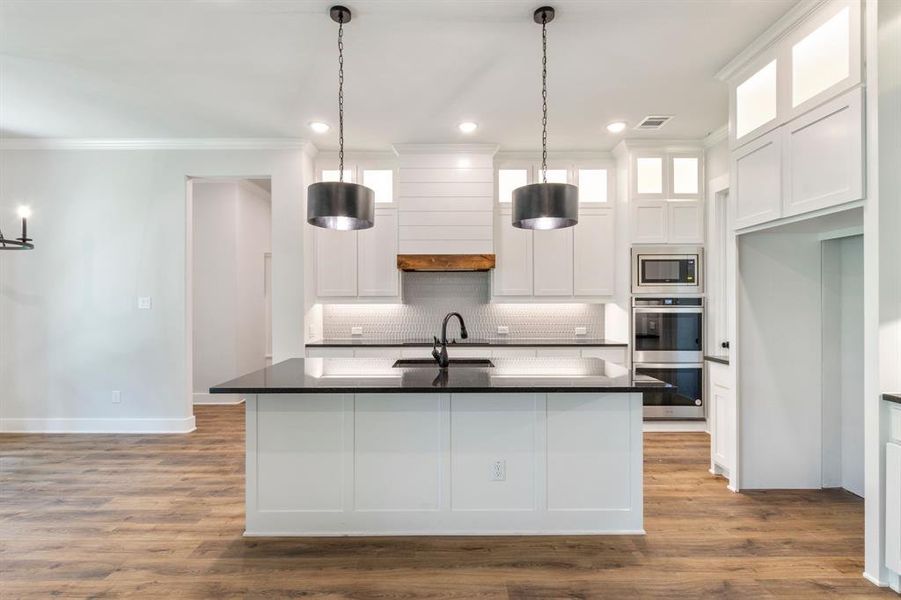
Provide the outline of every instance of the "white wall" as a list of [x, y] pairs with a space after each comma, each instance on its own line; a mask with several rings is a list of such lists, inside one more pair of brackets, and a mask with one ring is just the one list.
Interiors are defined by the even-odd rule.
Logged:
[[721, 141], [705, 149], [705, 175], [708, 181], [724, 175], [728, 175], [730, 170], [730, 154], [728, 142], [728, 137], [724, 137]]
[[[0, 430], [127, 431], [187, 431], [194, 428], [191, 401], [191, 361], [186, 352], [191, 323], [186, 292], [186, 176], [272, 176], [273, 309], [274, 359], [303, 355], [303, 279], [304, 165], [312, 160], [300, 147], [277, 149], [77, 149], [12, 149], [8, 139], [0, 155], [0, 214], [5, 225], [19, 202], [30, 203], [34, 212], [30, 228], [37, 245], [33, 252], [0, 254]], [[137, 310], [137, 296], [152, 296], [153, 310]], [[111, 404], [111, 390], [121, 390], [121, 404]]]
[[863, 301], [863, 243], [861, 235], [824, 241], [822, 249], [823, 297], [822, 314], [823, 382], [823, 487], [842, 487], [860, 496], [864, 496], [864, 452]]
[[207, 392], [211, 386], [265, 366], [267, 348], [266, 313], [264, 285], [264, 256], [270, 249], [271, 211], [269, 194], [261, 188], [245, 181], [223, 180], [194, 180], [193, 184], [193, 368], [194, 403], [239, 401], [241, 397], [212, 396]]

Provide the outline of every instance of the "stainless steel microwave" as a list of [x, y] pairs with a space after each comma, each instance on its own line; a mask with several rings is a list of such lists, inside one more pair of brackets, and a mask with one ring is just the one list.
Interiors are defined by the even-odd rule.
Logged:
[[698, 246], [632, 246], [632, 294], [702, 294], [704, 290], [703, 261], [703, 248]]

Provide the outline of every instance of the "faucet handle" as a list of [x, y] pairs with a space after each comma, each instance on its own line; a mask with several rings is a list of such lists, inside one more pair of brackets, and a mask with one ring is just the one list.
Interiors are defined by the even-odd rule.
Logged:
[[436, 361], [440, 361], [440, 354], [438, 350], [439, 341], [437, 336], [433, 336], [433, 346], [431, 354]]

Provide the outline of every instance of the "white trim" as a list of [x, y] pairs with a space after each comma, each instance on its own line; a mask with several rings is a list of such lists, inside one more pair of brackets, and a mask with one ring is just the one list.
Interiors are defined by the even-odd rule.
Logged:
[[[549, 161], [575, 161], [584, 160], [588, 161], [595, 160], [614, 161], [615, 157], [611, 151], [548, 151], [548, 157]], [[495, 156], [496, 161], [533, 161], [540, 160], [541, 156], [541, 152], [537, 150], [533, 151], [499, 151]]]
[[645, 421], [643, 424], [643, 432], [704, 432], [709, 434], [706, 420], [699, 420], [697, 421]]
[[301, 138], [112, 138], [108, 139], [88, 138], [1, 138], [0, 143], [0, 150], [42, 150], [46, 149], [69, 150], [122, 150], [126, 149], [165, 150], [274, 150], [299, 149], [309, 153], [314, 156], [319, 150], [308, 140]]
[[641, 149], [649, 149], [663, 153], [704, 150], [703, 139], [694, 138], [678, 139], [668, 139], [626, 138], [620, 143], [624, 143], [628, 150]]
[[858, 200], [843, 204], [812, 211], [803, 214], [795, 215], [741, 228], [735, 230], [735, 234], [738, 236], [759, 231], [771, 229], [794, 223], [808, 220], [832, 214], [854, 209], [860, 208], [864, 206], [864, 200]]
[[876, 577], [864, 571], [862, 574], [863, 577], [875, 585], [879, 587], [888, 587], [888, 582], [882, 581]]
[[703, 138], [702, 142], [705, 149], [708, 149], [720, 143], [728, 138], [728, 122], [720, 127], [712, 131], [706, 136]]
[[760, 54], [777, 43], [799, 24], [828, 0], [802, 0], [766, 30], [716, 74], [715, 78], [720, 81], [726, 81], [730, 79], [748, 63]]
[[646, 529], [598, 530], [562, 530], [558, 532], [550, 532], [542, 530], [481, 530], [477, 532], [453, 529], [424, 532], [387, 529], [386, 530], [370, 531], [366, 530], [345, 532], [337, 532], [328, 530], [304, 532], [302, 535], [292, 530], [265, 530], [253, 531], [245, 530], [243, 537], [289, 537], [296, 538], [319, 537], [342, 537], [355, 536], [359, 537], [398, 536], [420, 537], [428, 536], [555, 536], [570, 535], [574, 536], [621, 535], [646, 535]]
[[0, 432], [9, 433], [138, 433], [147, 434], [180, 433], [189, 433], [196, 429], [195, 416], [180, 418], [0, 418]]
[[477, 154], [484, 154], [493, 155], [497, 153], [499, 149], [499, 145], [495, 144], [393, 144], [392, 149], [398, 156], [402, 154], [441, 154], [454, 153]]

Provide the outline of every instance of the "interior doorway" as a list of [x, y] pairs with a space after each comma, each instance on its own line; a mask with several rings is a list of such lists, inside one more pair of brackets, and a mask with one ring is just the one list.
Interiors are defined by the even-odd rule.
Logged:
[[271, 357], [271, 184], [268, 178], [247, 179], [237, 178], [195, 178], [189, 180], [190, 216], [190, 292], [192, 365], [191, 372], [191, 396], [194, 404], [233, 404], [244, 400], [238, 395], [210, 395], [208, 391], [211, 386], [264, 367]]

